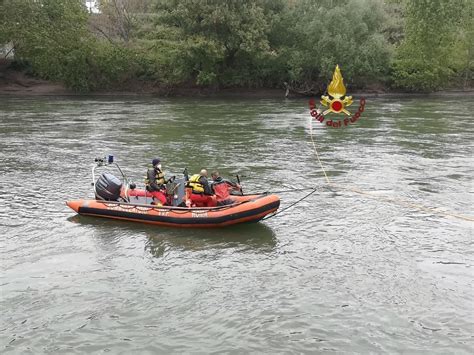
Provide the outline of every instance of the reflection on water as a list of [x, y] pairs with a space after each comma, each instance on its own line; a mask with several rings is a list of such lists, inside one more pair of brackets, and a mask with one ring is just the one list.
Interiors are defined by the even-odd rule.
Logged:
[[164, 238], [158, 231], [149, 229], [145, 232], [149, 239], [146, 248], [154, 257], [160, 257], [171, 248], [175, 248], [183, 250], [196, 251], [206, 250], [210, 248], [234, 248], [240, 251], [249, 251], [263, 253], [270, 253], [276, 245], [277, 241], [273, 232], [269, 226], [259, 223], [228, 228], [224, 236], [221, 230], [205, 230], [181, 231], [178, 233], [173, 232], [169, 233]]
[[86, 216], [75, 215], [68, 218], [68, 222], [94, 227], [93, 233], [94, 237], [101, 240], [101, 243], [107, 243], [107, 240], [114, 242], [117, 235], [125, 237], [145, 235], [147, 239], [145, 246], [145, 250], [149, 251], [154, 257], [161, 257], [170, 250], [197, 251], [207, 250], [213, 248], [218, 249], [233, 248], [243, 251], [249, 251], [266, 253], [271, 252], [276, 245], [277, 241], [274, 233], [270, 227], [262, 223], [254, 223], [235, 226], [223, 229], [219, 228], [213, 229], [202, 229], [170, 228], [123, 221], [117, 221]]

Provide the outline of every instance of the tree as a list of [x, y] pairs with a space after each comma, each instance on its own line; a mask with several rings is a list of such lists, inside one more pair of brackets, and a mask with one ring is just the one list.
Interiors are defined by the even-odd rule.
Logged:
[[324, 91], [336, 65], [340, 65], [347, 86], [363, 88], [371, 85], [392, 83], [393, 87], [413, 91], [431, 91], [460, 82], [466, 87], [471, 85], [474, 66], [474, 2], [470, 0], [224, 0], [96, 0], [99, 12], [87, 12], [83, 0], [0, 0], [0, 44], [13, 42], [17, 60], [28, 64], [32, 73], [42, 78], [60, 81], [78, 91], [125, 87], [133, 81], [171, 89], [178, 86], [225, 87], [280, 87], [286, 82], [290, 87], [307, 92]]
[[396, 59], [393, 64], [393, 74], [394, 86], [403, 89], [413, 91], [432, 91], [446, 86], [455, 72], [455, 67], [453, 59], [453, 50], [461, 25], [463, 11], [459, 10], [472, 8], [468, 0], [407, 0], [405, 4], [405, 14], [406, 20], [405, 37], [397, 51]]
[[156, 8], [159, 14], [157, 25], [173, 29], [176, 36], [175, 40], [183, 43], [183, 64], [190, 66], [198, 84], [206, 84], [243, 85], [251, 83], [255, 78], [251, 69], [258, 57], [266, 54], [269, 50], [269, 44], [267, 34], [270, 28], [272, 11], [277, 7], [271, 1], [253, 0], [227, 1], [211, 0], [207, 1], [197, 0], [163, 0], [158, 3]]
[[452, 55], [451, 56], [453, 68], [456, 73], [454, 76], [454, 80], [461, 82], [464, 88], [472, 87], [474, 67], [474, 2], [467, 2], [461, 14], [462, 15], [459, 27], [453, 43]]
[[386, 18], [386, 10], [383, 4], [375, 0], [321, 1], [317, 2], [306, 0], [296, 2], [285, 15], [289, 17], [285, 21], [289, 33], [280, 48], [279, 55], [287, 58], [288, 80], [292, 86], [307, 90], [323, 91], [334, 70], [336, 63], [340, 65], [347, 83], [362, 87], [371, 82], [383, 81], [388, 74], [388, 67], [391, 55], [391, 47], [382, 33], [383, 24]]
[[13, 43], [15, 51], [15, 58], [30, 63], [33, 73], [45, 79], [64, 81], [68, 86], [81, 90], [88, 90], [88, 67], [87, 59], [90, 52], [89, 37], [86, 25], [87, 15], [83, 2], [78, 0], [4, 0], [0, 6], [0, 12], [3, 16], [2, 20], [3, 26], [1, 37]]
[[112, 43], [115, 39], [128, 43], [134, 35], [134, 32], [140, 24], [142, 18], [146, 16], [151, 7], [151, 0], [98, 0], [97, 2], [99, 13], [90, 15], [90, 21], [92, 30], [103, 36]]

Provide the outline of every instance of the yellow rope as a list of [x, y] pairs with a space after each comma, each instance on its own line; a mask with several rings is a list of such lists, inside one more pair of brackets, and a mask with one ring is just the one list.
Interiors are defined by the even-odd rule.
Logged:
[[318, 161], [323, 172], [327, 183], [330, 184], [331, 184], [329, 179], [323, 166], [319, 157], [319, 155], [316, 148], [315, 142], [313, 138], [312, 121], [312, 117], [310, 120], [310, 135], [314, 150], [315, 153]]
[[324, 174], [327, 184], [332, 187], [338, 189], [350, 191], [372, 198], [385, 201], [420, 210], [437, 214], [474, 222], [474, 216], [463, 215], [454, 213], [447, 211], [442, 211], [437, 208], [429, 207], [409, 201], [398, 198], [396, 198], [378, 195], [374, 195], [370, 192], [368, 192], [352, 187], [341, 187], [334, 184], [330, 181], [320, 159], [313, 136], [312, 123], [312, 118], [310, 121], [310, 135], [315, 154], [322, 170]]

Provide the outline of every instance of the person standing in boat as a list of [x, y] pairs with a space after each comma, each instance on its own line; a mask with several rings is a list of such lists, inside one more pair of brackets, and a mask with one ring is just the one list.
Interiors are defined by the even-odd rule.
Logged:
[[146, 189], [153, 197], [155, 199], [160, 202], [157, 204], [165, 205], [167, 200], [166, 198], [165, 189], [166, 180], [162, 171], [162, 166], [159, 158], [152, 159], [152, 167], [147, 170], [146, 180], [145, 181]]
[[199, 207], [212, 207], [216, 206], [216, 199], [214, 195], [210, 186], [207, 178], [208, 174], [206, 169], [202, 169], [199, 174], [194, 174], [189, 180], [187, 186], [193, 190], [190, 196], [191, 203]]
[[211, 186], [216, 197], [217, 204], [218, 206], [231, 204], [235, 202], [230, 198], [230, 192], [234, 190], [237, 191], [242, 191], [239, 185], [221, 177], [218, 171], [211, 172], [212, 181]]

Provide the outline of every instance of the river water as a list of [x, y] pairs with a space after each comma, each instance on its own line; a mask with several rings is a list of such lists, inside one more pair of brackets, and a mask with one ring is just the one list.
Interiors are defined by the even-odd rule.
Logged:
[[[189, 99], [65, 97], [0, 97], [0, 189], [1, 295], [0, 350], [3, 354], [50, 353], [311, 353], [390, 353], [469, 354], [474, 349], [473, 222], [392, 201], [404, 201], [464, 216], [473, 216], [473, 175], [474, 100], [450, 96], [368, 98], [362, 119], [349, 127], [335, 129], [313, 122], [314, 139], [323, 165], [335, 188], [328, 188], [310, 141], [308, 101], [276, 99]], [[64, 204], [69, 199], [91, 197], [90, 171], [93, 158], [113, 154], [128, 175], [141, 184], [149, 161], [159, 155], [167, 175], [181, 173], [186, 166], [191, 173], [203, 167], [220, 170], [223, 176], [242, 175], [244, 191], [280, 191], [316, 186], [318, 192], [276, 217], [260, 223], [217, 230], [183, 230], [78, 216]], [[281, 193], [282, 208], [301, 198], [307, 191]], [[369, 192], [370, 196], [354, 192], [354, 188]]]

